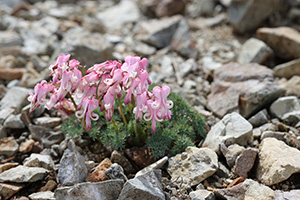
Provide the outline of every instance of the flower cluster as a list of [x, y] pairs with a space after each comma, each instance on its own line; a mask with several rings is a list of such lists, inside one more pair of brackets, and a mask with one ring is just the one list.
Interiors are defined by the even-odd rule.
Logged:
[[[156, 130], [156, 121], [160, 121], [171, 118], [171, 112], [169, 109], [173, 107], [173, 102], [167, 99], [171, 89], [167, 86], [161, 87], [157, 86], [153, 88], [152, 92], [148, 91], [148, 88], [151, 83], [146, 69], [147, 63], [147, 59], [133, 56], [127, 56], [124, 63], [117, 61], [107, 61], [100, 64], [96, 64], [87, 70], [79, 64], [81, 63], [74, 59], [70, 61], [70, 54], [59, 56], [55, 64], [49, 67], [51, 71], [52, 79], [49, 83], [44, 80], [36, 85], [34, 89], [34, 94], [30, 92], [28, 100], [31, 101], [31, 112], [37, 107], [44, 104], [48, 110], [55, 108], [67, 114], [75, 112], [76, 117], [85, 122], [85, 126], [87, 130], [91, 130], [91, 120], [97, 120], [99, 116], [93, 112], [99, 105], [101, 111], [105, 111], [105, 117], [109, 122], [112, 118], [116, 98], [122, 98], [124, 94], [124, 104], [134, 104], [133, 112], [137, 121], [144, 119], [152, 123], [151, 129], [154, 133]], [[46, 102], [47, 93], [50, 93], [50, 100]]]

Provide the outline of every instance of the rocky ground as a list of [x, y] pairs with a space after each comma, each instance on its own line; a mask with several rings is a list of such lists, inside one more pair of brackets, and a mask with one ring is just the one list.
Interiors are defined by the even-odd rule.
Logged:
[[[251, 1], [221, 0], [101, 0], [87, 1], [65, 0], [49, 1], [27, 0], [0, 0], [0, 199], [27, 200], [121, 199], [175, 199], [212, 200], [219, 199], [240, 200], [244, 199], [251, 200], [259, 199], [294, 200], [300, 199], [300, 59], [300, 30], [300, 0], [255, 0]], [[40, 108], [28, 115], [29, 107], [27, 97], [35, 84], [48, 77], [48, 67], [61, 53], [69, 53], [87, 66], [110, 59], [123, 59], [128, 55], [136, 55], [148, 58], [150, 77], [153, 82], [168, 84], [174, 92], [179, 93], [200, 113], [207, 118], [207, 138], [196, 147], [188, 147], [186, 151], [171, 158], [165, 157], [152, 164], [147, 151], [135, 148], [127, 149], [123, 152], [111, 151], [84, 135], [71, 140], [60, 131], [62, 117], [56, 112]]]

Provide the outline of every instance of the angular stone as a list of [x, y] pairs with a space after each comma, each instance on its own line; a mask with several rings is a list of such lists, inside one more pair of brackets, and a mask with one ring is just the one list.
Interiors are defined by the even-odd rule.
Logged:
[[39, 191], [42, 192], [48, 191], [52, 191], [57, 187], [57, 183], [53, 180], [49, 180], [46, 184], [45, 186], [41, 187]]
[[85, 160], [83, 156], [79, 155], [81, 154], [75, 150], [75, 145], [74, 143], [71, 139], [68, 144], [68, 149], [65, 150], [63, 155], [60, 161], [60, 165], [58, 171], [58, 178], [61, 184], [64, 185], [73, 185], [84, 181], [88, 175], [88, 172], [85, 164]]
[[150, 165], [137, 172], [135, 176], [136, 177], [146, 173], [152, 170], [159, 169], [161, 169], [165, 164], [168, 160], [169, 158], [166, 156], [162, 158], [154, 163], [153, 163]]
[[8, 182], [21, 183], [34, 182], [40, 180], [41, 180], [45, 177], [48, 172], [48, 170], [38, 167], [34, 167], [18, 166], [5, 171], [4, 172], [0, 174], [0, 182]]
[[25, 186], [21, 184], [14, 184], [0, 183], [0, 194], [2, 198], [3, 196], [4, 200], [8, 199], [23, 188]]
[[300, 56], [300, 33], [296, 30], [292, 28], [288, 27], [280, 27], [276, 28], [261, 28], [257, 30], [257, 37], [262, 40], [266, 43], [274, 50], [276, 54], [282, 58], [286, 59], [299, 58]]
[[30, 194], [29, 197], [32, 200], [57, 200], [54, 197], [54, 193], [50, 191], [45, 191], [43, 192], [39, 192]]
[[299, 89], [300, 85], [300, 76], [294, 75], [296, 76], [294, 76], [288, 80], [287, 80], [284, 78], [279, 80], [278, 82], [281, 88], [283, 88], [285, 91], [286, 96], [295, 96], [300, 97], [300, 93]]
[[4, 108], [0, 110], [0, 124], [3, 124], [6, 119], [12, 114], [13, 114], [14, 110], [13, 108]]
[[111, 155], [110, 159], [112, 163], [117, 163], [122, 166], [125, 172], [125, 174], [129, 174], [137, 172], [136, 171], [130, 162], [124, 155], [119, 152], [115, 150], [114, 150]]
[[221, 120], [213, 126], [207, 135], [202, 146], [211, 148], [213, 150], [218, 153], [220, 152], [219, 145], [224, 142], [226, 146], [228, 146], [235, 143], [243, 146], [246, 145], [252, 141], [252, 125], [240, 115], [238, 113], [232, 112], [234, 113], [228, 114]]
[[28, 93], [33, 91], [30, 89], [24, 88], [15, 86], [15, 87], [10, 88], [2, 99], [1, 98], [0, 104], [1, 108], [13, 108], [15, 109], [17, 113], [21, 111], [21, 108], [27, 104], [29, 104], [28, 100], [27, 102]]
[[111, 179], [121, 179], [125, 181], [129, 180], [128, 179], [124, 173], [124, 171], [122, 167], [118, 164], [117, 163], [113, 163], [105, 172], [105, 175], [109, 177]]
[[155, 200], [165, 200], [165, 197], [163, 191], [161, 180], [161, 170], [153, 170], [155, 171], [150, 171], [147, 173], [129, 180], [125, 183], [121, 192], [118, 198], [118, 200], [134, 199]]
[[215, 200], [215, 196], [213, 192], [211, 191], [209, 191], [204, 189], [200, 189], [189, 193], [190, 198], [193, 200]]
[[5, 120], [4, 124], [3, 124], [5, 128], [16, 129], [21, 129], [25, 128], [25, 126], [22, 120], [21, 119], [21, 114], [18, 114], [16, 115], [13, 114], [11, 115]]
[[265, 138], [261, 143], [259, 149], [259, 160], [256, 175], [259, 181], [266, 185], [273, 185], [281, 182], [289, 178], [292, 174], [300, 172], [300, 151], [295, 148], [290, 147], [283, 142], [278, 140], [274, 138]]
[[282, 97], [273, 102], [270, 108], [270, 110], [271, 114], [278, 118], [283, 120], [288, 113], [296, 111], [300, 111], [300, 104], [299, 99], [295, 96], [289, 96], [285, 97]]
[[35, 143], [35, 141], [31, 139], [30, 140], [26, 140], [25, 142], [21, 144], [19, 148], [19, 152], [23, 153], [27, 153], [31, 151], [32, 150]]
[[212, 85], [211, 92], [208, 96], [208, 108], [216, 114], [217, 116], [222, 117], [226, 114], [234, 111], [239, 112], [243, 116], [247, 118], [254, 114], [272, 102], [280, 96], [283, 91], [274, 80], [273, 71], [261, 65], [255, 64], [249, 64], [243, 65], [235, 63], [230, 63], [215, 70], [214, 75], [214, 81]]
[[222, 143], [220, 145], [220, 150], [224, 156], [229, 167], [232, 168], [234, 165], [238, 156], [245, 150], [245, 148], [236, 144], [231, 145], [228, 147], [226, 147], [226, 145]]
[[112, 162], [107, 158], [105, 158], [95, 169], [92, 173], [89, 174], [86, 180], [88, 182], [100, 182], [106, 180], [110, 179], [108, 178], [110, 177], [106, 176], [105, 172], [112, 164]]
[[1, 48], [13, 46], [21, 46], [23, 44], [22, 40], [18, 34], [16, 32], [12, 31], [0, 31], [0, 46]]
[[124, 182], [121, 180], [106, 180], [108, 181], [104, 181], [95, 183], [81, 183], [77, 184], [72, 187], [64, 187], [58, 188], [55, 192], [55, 196], [56, 200], [73, 200], [94, 199], [101, 199], [110, 200], [114, 200], [118, 199], [118, 197], [122, 189]]
[[55, 165], [53, 160], [52, 160], [51, 156], [47, 155], [44, 155], [33, 153], [29, 156], [31, 157], [26, 158], [23, 163], [25, 165], [23, 166], [32, 167], [41, 167], [49, 170], [53, 170], [55, 169]]
[[0, 139], [0, 155], [4, 155], [8, 157], [14, 155], [18, 150], [19, 146], [15, 139], [13, 137], [10, 137], [6, 138]]
[[21, 79], [23, 75], [27, 70], [25, 69], [18, 69], [6, 68], [0, 67], [0, 79], [9, 81], [17, 79]]
[[[278, 77], [283, 77], [288, 79], [295, 75], [300, 75], [300, 59], [296, 59], [289, 62], [278, 65], [274, 67], [274, 75]], [[299, 44], [300, 46], [300, 43]]]
[[18, 166], [20, 164], [16, 163], [7, 163], [0, 165], [0, 173], [1, 173], [7, 170]]
[[235, 30], [235, 31], [243, 33], [254, 30], [255, 29], [269, 16], [278, 8], [280, 1], [276, 0], [266, 0], [262, 2], [263, 1], [257, 0], [254, 0], [250, 1], [232, 1], [228, 9], [228, 18], [232, 25]]
[[105, 11], [98, 13], [96, 17], [101, 20], [108, 29], [115, 30], [127, 23], [137, 22], [140, 18], [140, 13], [139, 9], [134, 1], [128, 0], [121, 0], [120, 3], [112, 7], [105, 9]]
[[186, 9], [185, 14], [194, 18], [196, 18], [202, 16], [212, 16], [214, 12], [214, 9], [216, 5], [217, 1], [215, 0], [193, 0], [187, 5]]
[[262, 41], [255, 38], [250, 38], [243, 44], [242, 49], [240, 53], [238, 58], [238, 62], [242, 64], [253, 63], [257, 63], [262, 64], [266, 62], [272, 55], [273, 54], [273, 50], [266, 44]]
[[54, 52], [52, 55], [51, 60], [54, 62], [60, 54], [67, 54], [67, 53], [71, 54], [73, 58], [75, 58], [80, 61], [82, 65], [85, 65], [89, 67], [94, 65], [94, 64], [103, 62], [106, 60], [112, 59], [112, 55], [113, 47], [111, 43], [106, 40], [105, 36], [98, 33], [91, 33], [81, 27], [77, 27], [69, 30], [64, 35], [64, 37], [58, 48]]
[[248, 148], [242, 152], [237, 158], [235, 162], [235, 165], [233, 170], [235, 174], [241, 176], [239, 177], [243, 177], [247, 178], [250, 171], [253, 167], [255, 163], [256, 157], [258, 153], [258, 150], [253, 148]]
[[184, 152], [173, 157], [169, 159], [169, 165], [167, 169], [171, 176], [171, 180], [175, 182], [176, 181], [184, 183], [182, 184], [193, 186], [198, 184], [202, 181], [214, 174], [218, 168], [218, 157], [216, 153], [209, 148], [205, 148], [187, 147]]
[[279, 140], [284, 141], [285, 132], [284, 134], [284, 132], [274, 131], [266, 131], [262, 132], [260, 139], [261, 141], [266, 138], [275, 138]]
[[295, 190], [286, 191], [282, 191], [276, 190], [275, 193], [276, 193], [275, 200], [296, 200], [300, 199], [300, 190], [298, 189], [293, 189]]
[[256, 200], [260, 199], [267, 200], [274, 200], [275, 196], [275, 192], [271, 189], [270, 188], [251, 179], [247, 179], [241, 184], [239, 184], [230, 188], [223, 189], [217, 190], [215, 192], [216, 196], [220, 198], [236, 200]]
[[143, 41], [158, 48], [163, 48], [169, 45], [173, 36], [176, 31], [179, 24], [182, 18], [182, 17], [177, 15], [168, 18], [164, 18], [159, 20], [154, 19], [143, 23], [141, 25], [145, 30], [148, 34], [143, 39]]
[[159, 1], [155, 10], [156, 16], [159, 17], [170, 16], [181, 13], [185, 8], [185, 4], [184, 0], [161, 0], [163, 1]]
[[61, 123], [61, 118], [59, 117], [38, 117], [40, 118], [36, 118], [32, 121], [37, 125], [44, 126], [46, 127], [53, 128], [57, 126]]

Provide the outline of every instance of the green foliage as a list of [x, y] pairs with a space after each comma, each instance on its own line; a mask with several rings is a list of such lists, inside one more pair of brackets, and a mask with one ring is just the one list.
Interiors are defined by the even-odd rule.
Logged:
[[[142, 146], [146, 144], [151, 151], [153, 157], [157, 159], [166, 155], [172, 156], [182, 152], [189, 146], [194, 146], [195, 142], [201, 138], [205, 138], [205, 129], [204, 131], [205, 120], [201, 115], [194, 111], [192, 107], [185, 102], [181, 96], [171, 92], [168, 99], [173, 101], [174, 105], [172, 109], [172, 116], [171, 120], [166, 120], [162, 122], [157, 122], [157, 130], [154, 134], [151, 131], [149, 122], [143, 120], [137, 123], [132, 112], [133, 106], [122, 106], [125, 118], [128, 125], [126, 126], [121, 115], [115, 114], [113, 116], [113, 120], [109, 122], [106, 121], [104, 113], [98, 109], [95, 111], [99, 116], [99, 120], [95, 122], [92, 122], [92, 129], [88, 132], [91, 137], [114, 149], [122, 149], [126, 147], [138, 146]], [[62, 125], [62, 131], [71, 136], [79, 135], [83, 132], [83, 128], [81, 126], [81, 122], [74, 116], [70, 116]], [[119, 103], [116, 100], [115, 113], [122, 113], [118, 108]], [[149, 89], [150, 91], [156, 85], [152, 85]], [[121, 99], [122, 102], [125, 99]]]

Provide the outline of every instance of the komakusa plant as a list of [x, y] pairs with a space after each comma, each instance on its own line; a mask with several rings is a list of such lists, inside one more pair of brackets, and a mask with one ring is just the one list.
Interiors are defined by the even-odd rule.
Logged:
[[[170, 96], [173, 100], [167, 99], [170, 93], [170, 89], [167, 85], [162, 87], [156, 86], [150, 86], [151, 82], [146, 69], [147, 63], [147, 59], [133, 56], [127, 56], [124, 63], [110, 60], [93, 66], [87, 69], [85, 66], [81, 66], [79, 61], [74, 59], [70, 61], [70, 55], [59, 55], [55, 64], [50, 66], [52, 78], [49, 82], [43, 80], [34, 87], [34, 93], [30, 93], [28, 100], [31, 101], [31, 112], [40, 105], [44, 105], [48, 109], [57, 109], [61, 112], [69, 116], [67, 120], [63, 122], [62, 127], [63, 132], [72, 136], [88, 132], [91, 137], [98, 140], [105, 145], [117, 149], [121, 149], [127, 146], [142, 146], [146, 144], [152, 152], [154, 157], [158, 158], [165, 155], [173, 155], [182, 151], [188, 146], [193, 145], [197, 135], [204, 137], [204, 119], [187, 105], [182, 98], [172, 92]], [[171, 121], [171, 112], [170, 110], [173, 106], [173, 101], [179, 106], [174, 109], [175, 116]], [[48, 94], [51, 99], [46, 101]]]

